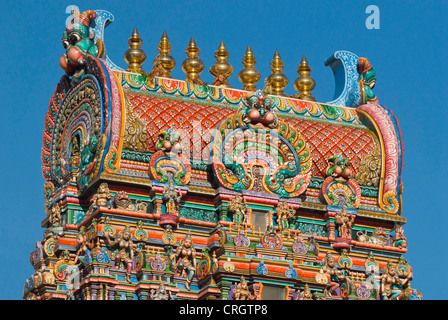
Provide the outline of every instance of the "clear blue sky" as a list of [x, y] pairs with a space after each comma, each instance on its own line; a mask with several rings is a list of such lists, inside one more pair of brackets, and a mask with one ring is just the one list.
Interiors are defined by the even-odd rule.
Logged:
[[[404, 255], [414, 269], [412, 285], [423, 293], [425, 299], [447, 299], [444, 266], [448, 264], [446, 245], [448, 220], [446, 209], [447, 151], [447, 71], [448, 29], [445, 21], [448, 15], [448, 3], [444, 1], [381, 1], [377, 0], [323, 1], [194, 1], [62, 1], [0, 1], [0, 23], [2, 63], [1, 69], [1, 93], [0, 186], [1, 190], [0, 213], [0, 299], [21, 299], [24, 282], [33, 272], [28, 257], [44, 234], [40, 224], [45, 217], [41, 165], [42, 130], [49, 100], [62, 74], [58, 62], [63, 50], [60, 40], [67, 16], [64, 9], [73, 3], [83, 11], [90, 9], [104, 9], [114, 14], [115, 20], [106, 30], [105, 40], [109, 55], [116, 64], [125, 67], [123, 55], [128, 46], [127, 41], [134, 27], [138, 28], [148, 58], [143, 66], [146, 71], [150, 71], [160, 37], [165, 29], [173, 47], [172, 55], [178, 63], [172, 74], [177, 78], [184, 79], [180, 66], [185, 57], [184, 51], [192, 35], [201, 50], [200, 56], [206, 66], [201, 78], [210, 84], [214, 78], [207, 71], [214, 62], [214, 54], [222, 39], [231, 55], [229, 60], [235, 71], [229, 82], [236, 88], [243, 88], [236, 77], [242, 66], [241, 61], [248, 44], [252, 47], [262, 79], [270, 74], [269, 65], [277, 48], [285, 65], [284, 73], [289, 77], [286, 94], [294, 94], [293, 83], [297, 75], [296, 70], [302, 55], [306, 56], [317, 84], [313, 94], [321, 102], [333, 100], [334, 82], [331, 69], [324, 66], [324, 61], [336, 50], [347, 50], [369, 58], [377, 74], [377, 84], [374, 91], [381, 103], [391, 109], [399, 120], [404, 141], [403, 200], [403, 215], [409, 220], [404, 229], [408, 242], [408, 252]], [[380, 30], [369, 30], [365, 27], [366, 7], [372, 4], [380, 8]]]

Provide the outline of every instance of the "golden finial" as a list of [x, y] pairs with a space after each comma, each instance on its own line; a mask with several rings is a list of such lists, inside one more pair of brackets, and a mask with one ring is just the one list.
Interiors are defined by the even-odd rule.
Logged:
[[283, 69], [284, 65], [278, 52], [278, 50], [276, 50], [272, 61], [270, 66], [272, 71], [268, 78], [266, 78], [265, 85], [263, 91], [266, 94], [280, 95], [284, 95], [284, 88], [288, 85], [288, 81], [287, 77], [283, 73]]
[[233, 71], [233, 67], [228, 62], [229, 53], [227, 51], [222, 40], [218, 49], [215, 53], [216, 63], [208, 70], [215, 78], [212, 85], [231, 88], [232, 86], [228, 84], [228, 78], [232, 75]]
[[256, 83], [260, 80], [261, 76], [258, 70], [255, 69], [256, 60], [249, 45], [243, 58], [243, 70], [241, 70], [238, 76], [239, 81], [243, 84], [243, 90], [252, 91], [256, 91]]
[[204, 63], [200, 60], [199, 55], [200, 50], [197, 46], [195, 41], [193, 37], [192, 37], [187, 48], [186, 47], [185, 53], [187, 54], [187, 58], [183, 61], [182, 66], [182, 70], [187, 76], [186, 81], [189, 82], [202, 85], [206, 84], [200, 79], [199, 74], [204, 70]]
[[142, 68], [142, 65], [146, 58], [146, 54], [141, 48], [143, 42], [138, 33], [137, 28], [134, 28], [131, 36], [128, 41], [129, 49], [125, 52], [124, 57], [125, 61], [128, 63], [128, 67], [127, 71], [129, 72], [145, 74]]
[[164, 31], [159, 44], [158, 43], [158, 48], [159, 54], [155, 58], [153, 62], [153, 68], [150, 75], [160, 77], [172, 78], [171, 73], [172, 69], [175, 67], [176, 63], [174, 58], [170, 55], [171, 45], [167, 36], [166, 31]]
[[315, 97], [311, 95], [311, 91], [315, 88], [315, 83], [314, 79], [310, 77], [311, 68], [309, 66], [305, 56], [303, 56], [300, 64], [297, 69], [299, 77], [295, 80], [294, 85], [295, 90], [299, 93], [298, 98], [299, 99], [311, 101], [316, 101]]

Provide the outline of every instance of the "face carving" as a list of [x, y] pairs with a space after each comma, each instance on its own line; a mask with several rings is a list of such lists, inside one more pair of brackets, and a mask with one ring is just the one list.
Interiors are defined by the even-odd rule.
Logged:
[[246, 109], [243, 113], [243, 117], [244, 121], [253, 125], [257, 125], [259, 124], [265, 127], [272, 128], [276, 127], [277, 123], [277, 119], [274, 113], [271, 111], [272, 103], [271, 99], [262, 95], [261, 93], [257, 93], [247, 98], [247, 105]]
[[96, 12], [91, 10], [81, 13], [74, 11], [72, 13], [73, 18], [71, 23], [67, 25], [62, 37], [62, 44], [66, 52], [61, 57], [59, 62], [62, 69], [70, 76], [80, 72], [85, 61], [84, 60], [86, 55], [91, 55], [97, 57], [99, 54], [99, 48], [94, 42], [94, 33], [89, 30], [91, 22], [96, 18]]

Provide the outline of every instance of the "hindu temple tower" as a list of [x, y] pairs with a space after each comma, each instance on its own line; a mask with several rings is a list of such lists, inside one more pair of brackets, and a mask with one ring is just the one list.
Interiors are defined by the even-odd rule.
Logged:
[[[29, 259], [35, 272], [24, 282], [23, 299], [161, 300], [178, 299], [280, 300], [333, 299], [421, 299], [423, 294], [411, 287], [412, 269], [403, 255], [408, 251], [404, 230], [406, 219], [402, 214], [402, 140], [397, 120], [391, 110], [382, 105], [374, 94], [375, 72], [368, 59], [347, 51], [337, 51], [324, 62], [335, 73], [336, 91], [333, 101], [318, 102], [312, 92], [316, 84], [305, 56], [298, 62], [297, 78], [290, 82], [283, 73], [283, 62], [277, 50], [273, 56], [270, 75], [262, 77], [256, 67], [256, 54], [248, 45], [239, 71], [228, 62], [229, 53], [223, 42], [217, 43], [216, 64], [205, 67], [200, 57], [200, 49], [194, 38], [186, 39], [185, 61], [174, 61], [167, 33], [162, 33], [156, 57], [147, 57], [141, 46], [143, 41], [136, 28], [132, 31], [124, 57], [128, 69], [121, 69], [108, 57], [104, 37], [105, 28], [114, 18], [108, 11], [73, 12], [73, 19], [63, 32], [60, 63], [62, 75], [50, 99], [43, 132], [42, 164], [45, 204], [42, 223], [43, 233]], [[174, 79], [171, 75], [173, 68], [182, 68], [185, 79]], [[200, 77], [207, 69], [214, 77], [213, 83], [207, 84]], [[232, 76], [238, 78], [243, 87], [233, 89], [228, 80]], [[284, 93], [289, 81], [297, 92], [294, 96]], [[153, 70], [142, 70], [142, 62], [153, 60]]]

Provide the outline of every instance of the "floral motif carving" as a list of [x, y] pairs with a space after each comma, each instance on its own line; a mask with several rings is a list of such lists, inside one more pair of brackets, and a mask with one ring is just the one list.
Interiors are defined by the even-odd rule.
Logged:
[[123, 148], [124, 149], [139, 152], [149, 152], [148, 140], [149, 136], [145, 124], [138, 117], [134, 115], [130, 107], [129, 97], [125, 96], [126, 101], [125, 105], [126, 119], [126, 124], [124, 129]]

